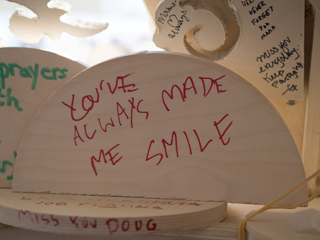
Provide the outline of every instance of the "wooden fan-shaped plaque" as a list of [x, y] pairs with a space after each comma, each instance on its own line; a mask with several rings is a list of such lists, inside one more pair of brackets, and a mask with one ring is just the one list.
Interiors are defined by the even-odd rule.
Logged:
[[55, 90], [73, 76], [86, 68], [85, 66], [75, 61], [47, 51], [30, 48], [0, 48], [0, 187], [11, 187], [12, 183], [12, 177], [14, 164], [20, 142], [24, 133], [32, 118], [38, 109]]
[[[95, 66], [80, 73], [55, 92], [37, 113], [27, 130], [20, 148], [15, 168], [13, 187], [13, 191], [106, 195], [160, 198], [172, 198], [266, 204], [305, 178], [304, 172], [299, 154], [290, 133], [277, 113], [265, 98], [251, 85], [234, 73], [214, 63], [192, 56], [169, 53], [142, 53], [114, 59]], [[280, 203], [291, 205], [305, 198], [307, 193], [305, 187]]]

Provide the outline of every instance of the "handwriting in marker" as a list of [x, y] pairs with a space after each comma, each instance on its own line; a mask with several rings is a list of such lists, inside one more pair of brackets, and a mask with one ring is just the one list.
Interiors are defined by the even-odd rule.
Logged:
[[289, 92], [298, 91], [298, 87], [297, 89], [298, 86], [294, 84], [287, 84], [287, 88], [285, 92], [284, 91], [282, 95], [285, 95], [289, 90]]
[[[13, 178], [13, 170], [11, 175], [7, 176], [7, 180], [12, 180]], [[17, 152], [15, 150], [13, 153], [14, 155], [15, 160], [17, 156]]]
[[[3, 162], [2, 160], [2, 165], [0, 165], [0, 173], [4, 173], [2, 174], [6, 173], [7, 169], [7, 166], [9, 166], [13, 167], [13, 163], [9, 161], [5, 160]], [[9, 180], [12, 180], [13, 178], [13, 171], [12, 174], [6, 177], [8, 181]], [[17, 156], [17, 152], [16, 151], [12, 152], [14, 153], [15, 160]], [[1, 144], [1, 140], [0, 142]]]
[[[11, 166], [12, 168], [13, 164], [13, 163], [9, 161], [5, 160], [4, 160], [0, 166], [0, 173], [4, 173], [3, 174], [6, 172], [7, 168], [7, 166]], [[8, 175], [7, 179], [9, 177]]]
[[[6, 94], [2, 93], [2, 89], [0, 87], [0, 107], [4, 107], [6, 104], [9, 107], [11, 107], [13, 102], [13, 104], [14, 108], [18, 111], [23, 111], [23, 110], [20, 105], [19, 100], [15, 97], [11, 95], [12, 91], [12, 88], [7, 88], [6, 90]], [[5, 101], [1, 101], [1, 98], [5, 99], [3, 100]]]

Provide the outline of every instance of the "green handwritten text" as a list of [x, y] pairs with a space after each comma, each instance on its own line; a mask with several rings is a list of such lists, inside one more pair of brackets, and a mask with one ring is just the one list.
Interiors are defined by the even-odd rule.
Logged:
[[[9, 166], [13, 167], [13, 163], [9, 161], [5, 160], [3, 161], [2, 162], [2, 167], [0, 164], [0, 173], [4, 173], [2, 174], [6, 173], [7, 169], [7, 166]], [[13, 171], [12, 174], [6, 177], [7, 180], [12, 180], [13, 178]], [[17, 152], [15, 151], [13, 153], [14, 155], [15, 160], [17, 156]]]
[[35, 90], [37, 85], [38, 78], [39, 74], [43, 79], [47, 80], [51, 80], [66, 79], [68, 70], [69, 69], [56, 67], [52, 68], [46, 67], [39, 67], [39, 63], [35, 63], [32, 67], [31, 65], [24, 67], [16, 63], [8, 63], [0, 62], [0, 107], [8, 106], [9, 107], [13, 106], [18, 112], [23, 110], [20, 105], [19, 101], [16, 97], [12, 96], [12, 91], [13, 91], [11, 87], [6, 88], [6, 80], [11, 76], [19, 76], [25, 79], [32, 79], [30, 86], [31, 90]]
[[39, 72], [43, 79], [50, 80], [64, 79], [67, 77], [66, 73], [69, 69], [56, 67], [52, 68], [46, 67], [41, 68], [40, 69], [39, 64], [35, 63], [34, 66], [29, 66], [23, 67], [16, 63], [8, 63], [0, 62], [0, 88], [5, 90], [6, 86], [6, 79], [10, 77], [10, 76], [14, 76], [18, 75], [23, 78], [27, 78], [32, 79], [31, 88], [33, 90], [37, 89], [36, 88]]
[[[10, 107], [11, 107], [13, 103], [13, 107], [14, 106], [16, 110], [20, 111], [24, 110], [20, 107], [19, 102], [19, 101], [16, 97], [12, 96], [11, 97], [12, 89], [13, 88], [7, 88], [6, 90], [6, 94], [4, 94], [3, 95], [2, 90], [0, 87], [0, 107], [2, 107], [6, 105]], [[2, 102], [1, 98], [2, 98], [6, 99], [3, 101]]]
[[[6, 170], [7, 166], [11, 166], [12, 168], [13, 164], [13, 163], [9, 161], [5, 160], [3, 161], [2, 162], [2, 167], [0, 164], [0, 173], [4, 173], [3, 174], [5, 173], [7, 169]], [[9, 177], [11, 176], [7, 176], [7, 178], [9, 181], [10, 179], [8, 179], [8, 177], [11, 178]]]

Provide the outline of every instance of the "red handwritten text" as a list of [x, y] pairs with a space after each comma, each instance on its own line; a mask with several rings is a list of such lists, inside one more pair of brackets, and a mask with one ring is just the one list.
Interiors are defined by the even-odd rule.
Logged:
[[[114, 146], [106, 152], [102, 149], [100, 151], [99, 157], [98, 159], [94, 156], [91, 157], [91, 164], [92, 168], [94, 171], [96, 176], [98, 175], [95, 164], [95, 162], [99, 162], [100, 163], [103, 158], [103, 160], [105, 164], [109, 161], [108, 160], [110, 161], [112, 165], [117, 165], [115, 164], [121, 160], [123, 156], [121, 156], [116, 159], [117, 155], [118, 157], [119, 152], [116, 152], [113, 156], [113, 154], [111, 151], [118, 147], [121, 144], [118, 144]], [[107, 155], [110, 158], [108, 159], [107, 160]]]
[[[82, 108], [78, 109], [74, 106], [75, 100], [75, 94], [73, 94], [71, 99], [71, 103], [69, 104], [63, 101], [61, 102], [70, 109], [71, 119], [75, 121], [79, 121], [85, 118], [90, 112], [94, 107], [94, 105], [100, 101], [100, 91], [104, 91], [104, 85], [106, 84], [108, 88], [108, 92], [112, 94], [113, 94], [118, 90], [122, 90], [123, 93], [132, 92], [139, 90], [136, 88], [134, 83], [129, 84], [125, 84], [125, 79], [131, 75], [133, 73], [131, 73], [124, 76], [118, 76], [116, 79], [115, 84], [113, 88], [109, 82], [105, 82], [105, 80], [101, 80], [99, 88], [95, 88], [96, 93], [95, 96], [90, 95], [86, 95], [81, 97], [81, 107]], [[80, 112], [77, 117], [75, 114], [76, 111]]]
[[[168, 98], [172, 100], [174, 99], [174, 90], [178, 91], [178, 94], [181, 98], [184, 103], [187, 97], [187, 92], [191, 94], [197, 95], [198, 93], [195, 83], [192, 77], [188, 76], [184, 82], [181, 87], [177, 85], [173, 85], [171, 88], [170, 93], [166, 90], [162, 90], [162, 100], [163, 104], [167, 111], [170, 111], [166, 101]], [[219, 88], [223, 86], [217, 82], [221, 80], [226, 76], [224, 75], [220, 77], [215, 79], [207, 77], [199, 77], [197, 78], [201, 80], [203, 89], [202, 96], [206, 98], [211, 92], [214, 85], [216, 88], [216, 93], [220, 94], [225, 92], [227, 91]]]
[[20, 210], [18, 213], [19, 222], [30, 222], [34, 224], [43, 225], [50, 225], [56, 227], [59, 225], [59, 221], [54, 215], [40, 214], [31, 213], [30, 211], [26, 210], [27, 211]]
[[70, 222], [79, 230], [80, 228], [85, 229], [90, 227], [93, 228], [97, 228], [97, 219], [87, 220], [87, 218], [85, 217], [80, 217], [76, 216], [74, 217], [69, 217]]
[[[163, 147], [164, 153], [159, 152], [155, 154], [151, 155], [151, 150], [152, 146], [156, 143], [155, 140], [151, 140], [149, 144], [146, 157], [146, 161], [148, 161], [152, 159], [157, 159], [157, 163], [156, 166], [160, 164], [164, 157], [168, 159], [170, 157], [168, 154], [168, 147], [173, 145], [176, 153], [176, 157], [179, 158], [179, 154], [178, 139], [177, 134], [174, 130], [171, 135], [171, 137], [170, 141], [163, 139], [161, 141]], [[230, 141], [230, 136], [226, 142], [224, 138], [223, 138], [230, 127], [232, 125], [233, 121], [231, 121], [225, 129], [221, 132], [219, 126], [229, 115], [230, 114], [226, 114], [221, 120], [217, 122], [215, 120], [213, 123], [218, 133], [219, 139], [223, 145], [228, 145]], [[196, 130], [192, 130], [197, 140], [200, 152], [204, 152], [205, 150], [209, 145], [209, 144], [213, 142], [213, 139], [211, 139], [203, 141]], [[186, 140], [189, 148], [189, 154], [192, 155], [193, 153], [190, 141], [187, 132], [183, 131], [185, 140]]]
[[[102, 121], [101, 118], [97, 118], [97, 125], [100, 127], [89, 129], [85, 123], [80, 129], [77, 125], [74, 125], [74, 136], [73, 140], [75, 145], [78, 146], [78, 142], [80, 141], [84, 143], [87, 140], [92, 140], [97, 132], [98, 131], [105, 133], [107, 133], [109, 127], [115, 128], [115, 127], [119, 126], [119, 127], [123, 125], [126, 120], [132, 129], [134, 126], [134, 120], [135, 112], [139, 114], [144, 114], [146, 121], [149, 116], [149, 112], [141, 109], [141, 104], [144, 100], [139, 100], [136, 104], [134, 96], [130, 99], [128, 99], [129, 107], [130, 110], [127, 110], [127, 105], [116, 102], [115, 113], [116, 111], [116, 115], [117, 121], [112, 116], [105, 122]], [[83, 131], [78, 130], [83, 128]]]
[[[123, 232], [127, 232], [128, 230], [132, 231], [136, 231], [136, 232], [140, 231], [143, 227], [143, 221], [141, 220], [129, 221], [131, 220], [119, 220], [114, 218], [112, 219], [108, 219], [106, 222], [107, 228], [108, 226], [109, 234], [111, 235], [119, 231]], [[145, 224], [145, 227], [147, 231], [152, 231], [156, 230], [157, 226], [153, 219], [149, 219]]]

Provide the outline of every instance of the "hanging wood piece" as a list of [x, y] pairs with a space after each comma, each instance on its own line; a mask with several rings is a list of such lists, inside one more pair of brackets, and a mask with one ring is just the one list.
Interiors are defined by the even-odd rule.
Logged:
[[46, 35], [54, 40], [58, 40], [61, 38], [61, 34], [64, 32], [77, 37], [87, 37], [99, 33], [108, 27], [108, 23], [98, 23], [88, 22], [70, 17], [66, 15], [69, 12], [71, 5], [65, 2], [48, 0], [47, 1], [25, 0], [8, 0], [8, 1], [17, 3], [28, 8], [18, 8], [10, 19], [10, 29], [14, 35], [22, 41], [28, 43], [37, 43], [42, 37], [42, 35]]
[[[158, 47], [169, 51], [192, 54], [214, 61], [232, 70], [250, 82], [270, 99], [302, 100], [303, 96], [304, 83], [304, 8], [305, 0], [286, 0], [278, 1], [274, 0], [254, 1], [212, 0], [203, 0], [199, 1], [191, 0], [156, 0], [146, 5], [153, 16], [155, 27], [154, 41]], [[154, 9], [156, 1], [159, 5]]]
[[25, 130], [39, 107], [44, 103], [51, 93], [77, 73], [85, 69], [84, 65], [53, 53], [36, 49], [28, 48], [0, 48], [0, 187], [11, 187], [12, 183], [13, 168], [19, 145]]

